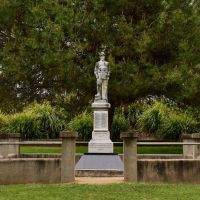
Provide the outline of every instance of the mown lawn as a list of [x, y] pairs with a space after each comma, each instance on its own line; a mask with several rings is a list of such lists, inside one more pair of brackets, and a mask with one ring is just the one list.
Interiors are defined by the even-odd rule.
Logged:
[[[138, 146], [138, 153], [141, 154], [182, 154], [182, 147], [178, 146], [174, 146], [150, 147], [152, 146], [144, 147], [140, 146], [139, 148]], [[61, 151], [60, 147], [43, 147], [27, 146], [23, 146], [20, 148], [20, 152], [23, 153], [60, 153]], [[87, 153], [88, 149], [88, 147], [84, 146], [77, 146], [76, 148], [76, 152], [79, 153]], [[123, 148], [121, 147], [114, 147], [114, 152], [118, 153], [122, 153], [123, 152]]]
[[127, 184], [123, 183], [121, 184], [97, 185], [89, 185], [67, 184], [41, 185], [37, 184], [29, 185], [16, 185], [0, 186], [0, 200], [135, 200], [196, 200], [200, 199], [200, 185], [166, 184]]

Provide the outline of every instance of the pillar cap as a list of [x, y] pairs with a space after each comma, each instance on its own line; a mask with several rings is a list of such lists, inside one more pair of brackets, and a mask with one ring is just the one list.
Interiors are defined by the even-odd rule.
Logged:
[[182, 139], [200, 139], [200, 133], [195, 133], [191, 134], [184, 134], [182, 135]]
[[20, 138], [21, 136], [21, 134], [19, 133], [0, 133], [0, 139], [4, 139], [15, 138]]
[[92, 104], [92, 108], [97, 109], [104, 109], [102, 108], [106, 109], [111, 107], [110, 103], [107, 102], [102, 100], [103, 101], [96, 101], [93, 103]]
[[62, 138], [77, 138], [78, 137], [78, 133], [77, 132], [69, 131], [61, 131], [59, 135], [61, 139]]
[[132, 131], [125, 132], [121, 132], [120, 137], [121, 139], [130, 138], [138, 138], [138, 133], [140, 133], [136, 130], [132, 130]]

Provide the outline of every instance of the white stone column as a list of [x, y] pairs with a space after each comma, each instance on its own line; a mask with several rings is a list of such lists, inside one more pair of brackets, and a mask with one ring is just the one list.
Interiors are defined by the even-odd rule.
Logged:
[[78, 136], [78, 134], [77, 132], [73, 132], [63, 131], [61, 132], [60, 133], [60, 138], [62, 138], [62, 148], [61, 165], [61, 183], [75, 182], [75, 158], [76, 146], [75, 141]]
[[123, 147], [124, 159], [123, 157], [124, 163], [124, 180], [127, 182], [137, 182], [137, 140], [138, 136], [137, 131], [133, 131], [131, 132], [124, 132], [120, 134], [121, 139], [123, 139]]
[[[1, 145], [0, 146], [0, 158], [4, 158], [11, 157], [19, 156], [20, 152], [19, 144], [8, 144], [4, 145], [5, 144]], [[0, 136], [0, 142], [19, 142], [20, 140], [21, 135], [18, 133], [1, 133]]]
[[[183, 156], [186, 158], [191, 158], [195, 159], [200, 158], [200, 145], [183, 145]], [[184, 134], [182, 135], [183, 143], [200, 143], [200, 133], [195, 133], [191, 134]]]
[[109, 125], [108, 118], [108, 109], [110, 108], [110, 104], [105, 101], [97, 101], [99, 102], [95, 102], [92, 104], [93, 112], [93, 126], [92, 138], [89, 143], [88, 150], [89, 153], [113, 153], [113, 144], [111, 140], [110, 139]]

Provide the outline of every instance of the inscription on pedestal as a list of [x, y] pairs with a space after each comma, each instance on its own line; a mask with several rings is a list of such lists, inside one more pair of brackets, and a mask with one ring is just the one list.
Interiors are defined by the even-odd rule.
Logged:
[[108, 130], [108, 112], [106, 111], [94, 111], [94, 130]]

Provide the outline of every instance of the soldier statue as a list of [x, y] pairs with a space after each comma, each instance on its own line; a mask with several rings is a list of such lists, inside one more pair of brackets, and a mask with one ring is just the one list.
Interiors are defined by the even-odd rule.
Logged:
[[97, 62], [95, 66], [94, 73], [96, 77], [97, 81], [97, 94], [95, 96], [95, 100], [101, 100], [108, 101], [107, 93], [108, 89], [108, 82], [110, 74], [109, 64], [106, 60], [105, 62], [105, 54], [103, 50], [100, 54], [100, 61]]

